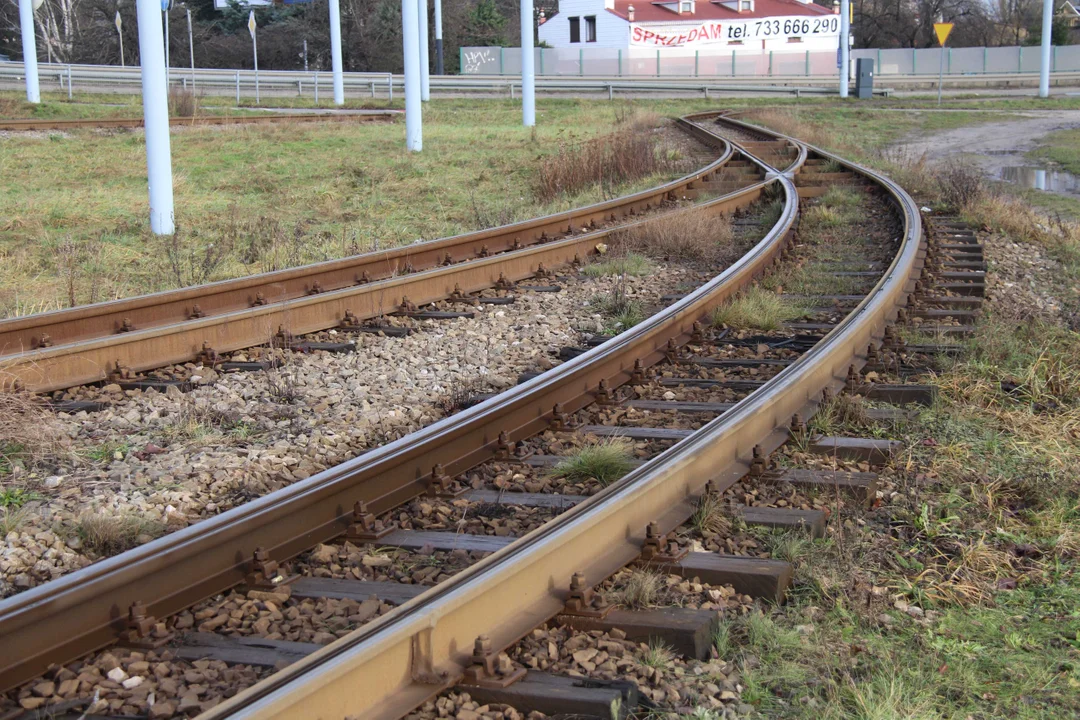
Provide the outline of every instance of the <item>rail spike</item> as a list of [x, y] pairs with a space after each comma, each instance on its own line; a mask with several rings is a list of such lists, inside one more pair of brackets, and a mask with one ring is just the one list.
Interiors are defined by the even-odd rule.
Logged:
[[527, 670], [523, 667], [515, 667], [506, 653], [497, 653], [493, 650], [490, 638], [486, 635], [480, 635], [476, 639], [470, 665], [465, 668], [462, 685], [489, 688], [506, 688], [525, 677]]

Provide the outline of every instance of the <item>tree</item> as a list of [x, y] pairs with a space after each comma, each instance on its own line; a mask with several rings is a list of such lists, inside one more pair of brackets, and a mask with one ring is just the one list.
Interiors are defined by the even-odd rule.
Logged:
[[484, 46], [506, 46], [508, 42], [505, 32], [507, 19], [500, 11], [494, 0], [480, 0], [468, 15], [468, 24], [465, 37], [465, 45]]

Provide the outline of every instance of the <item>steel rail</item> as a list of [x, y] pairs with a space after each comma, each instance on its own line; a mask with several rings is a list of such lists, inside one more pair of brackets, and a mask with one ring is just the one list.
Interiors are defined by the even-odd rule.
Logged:
[[[662, 360], [668, 340], [689, 338], [694, 321], [763, 271], [779, 254], [784, 234], [772, 233], [769, 243], [760, 244], [750, 259], [738, 262], [708, 297], [692, 304], [682, 303], [640, 327], [604, 345], [602, 352], [561, 365], [536, 379], [424, 429], [264, 497], [44, 585], [0, 602], [0, 686], [8, 688], [37, 675], [51, 663], [64, 662], [114, 642], [123, 626], [124, 612], [134, 601], [142, 602], [153, 616], [164, 617], [242, 582], [256, 547], [266, 548], [275, 560], [284, 560], [343, 533], [349, 524], [354, 503], [363, 500], [378, 514], [425, 492], [436, 464], [454, 476], [492, 457], [504, 430], [514, 439], [532, 435], [546, 427], [557, 402], [570, 413], [592, 402], [592, 395], [602, 380], [625, 381], [637, 359], [650, 366]], [[760, 199], [771, 179], [676, 213], [726, 212]], [[535, 266], [519, 254], [500, 260], [505, 264], [500, 270], [494, 258], [468, 265], [507, 273], [534, 272]], [[561, 244], [566, 259], [579, 243], [596, 241], [585, 236], [530, 249], [533, 257]], [[793, 211], [788, 211], [784, 227], [790, 227]], [[505, 269], [508, 261], [519, 269]]]
[[[181, 117], [170, 117], [170, 125], [176, 127], [191, 126], [257, 124], [324, 121], [331, 122], [391, 122], [399, 113], [395, 111], [370, 111], [345, 114], [341, 113], [268, 114], [252, 115], [206, 115], [189, 118]], [[31, 131], [120, 128], [142, 128], [144, 122], [143, 118], [99, 118], [95, 119], [46, 119], [0, 120], [0, 131]]]
[[[727, 488], [746, 472], [755, 445], [772, 451], [787, 438], [786, 428], [795, 412], [809, 417], [823, 388], [840, 389], [850, 364], [861, 365], [866, 350], [905, 303], [921, 268], [922, 232], [917, 206], [899, 186], [873, 171], [842, 160], [843, 165], [876, 183], [893, 203], [905, 226], [899, 251], [875, 288], [824, 340], [730, 411], [612, 485], [504, 549], [369, 624], [274, 675], [204, 714], [204, 718], [289, 718], [363, 717], [367, 720], [400, 717], [461, 678], [476, 636], [487, 635], [495, 648], [505, 648], [562, 610], [572, 573], [583, 572], [587, 584], [596, 584], [639, 556], [648, 522], [657, 521], [663, 533], [674, 529], [692, 514], [695, 498], [708, 480]], [[775, 231], [736, 266], [670, 309], [693, 317], [708, 304], [709, 293], [730, 282], [777, 240]], [[784, 216], [790, 216], [798, 193], [789, 177], [779, 177], [788, 197]], [[606, 352], [603, 346], [577, 358], [583, 363]], [[841, 159], [816, 149], [824, 158]], [[643, 325], [629, 335], [648, 331]]]
[[[295, 334], [336, 327], [348, 309], [362, 320], [397, 310], [403, 294], [415, 303], [444, 299], [460, 282], [462, 290], [477, 290], [497, 283], [501, 262], [508, 280], [529, 278], [542, 262], [549, 269], [587, 254], [586, 235], [572, 236], [573, 231], [621, 217], [625, 219], [679, 197], [695, 197], [732, 158], [732, 150], [724, 143], [719, 157], [701, 169], [662, 185], [601, 203], [504, 226], [306, 266], [137, 297], [0, 321], [0, 386], [18, 385], [30, 390], [46, 391], [103, 380], [117, 363], [136, 372], [197, 359], [206, 342], [219, 353], [265, 343], [281, 325]], [[577, 241], [570, 256], [557, 252], [567, 246], [547, 239], [565, 233]], [[534, 260], [528, 272], [522, 262], [510, 263], [508, 252]], [[588, 236], [594, 243], [613, 227]], [[120, 333], [126, 321], [134, 330]], [[413, 272], [424, 268], [438, 268], [425, 273]], [[475, 285], [480, 276], [487, 285]]]

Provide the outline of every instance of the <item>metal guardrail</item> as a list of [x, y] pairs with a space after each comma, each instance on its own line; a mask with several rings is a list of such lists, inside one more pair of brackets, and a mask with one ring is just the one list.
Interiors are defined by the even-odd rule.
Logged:
[[[838, 93], [835, 77], [794, 76], [727, 77], [705, 78], [700, 77], [642, 78], [592, 76], [574, 77], [536, 77], [536, 90], [545, 93], [607, 93], [609, 99], [620, 93], [682, 93], [707, 97], [712, 93], [732, 92], [803, 95], [833, 95]], [[332, 95], [332, 73], [324, 71], [272, 71], [196, 69], [171, 68], [170, 86], [192, 88], [199, 94], [223, 96], [235, 95], [238, 104], [242, 98], [256, 96], [256, 76], [260, 95], [311, 97], [316, 101]], [[72, 95], [76, 92], [141, 94], [141, 68], [92, 65], [69, 65], [40, 63], [39, 75], [43, 89], [58, 89]], [[431, 90], [451, 94], [458, 93], [501, 94], [513, 98], [519, 96], [521, 83], [515, 76], [484, 75], [444, 76], [430, 77]], [[387, 73], [343, 73], [343, 81], [347, 97], [366, 97], [391, 100], [404, 89], [404, 76]], [[945, 77], [945, 84], [952, 87], [1020, 84], [1037, 81], [1037, 76], [1029, 74], [1003, 73]], [[888, 96], [899, 87], [916, 88], [936, 84], [938, 78], [925, 75], [889, 75], [889, 87], [875, 87], [875, 94]], [[0, 62], [0, 88], [21, 88], [23, 81], [22, 62]], [[1052, 72], [1051, 79], [1054, 84], [1080, 83], [1080, 72]]]

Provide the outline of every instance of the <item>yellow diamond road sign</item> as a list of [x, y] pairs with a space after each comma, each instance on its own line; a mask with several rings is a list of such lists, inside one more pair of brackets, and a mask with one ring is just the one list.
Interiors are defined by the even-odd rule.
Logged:
[[247, 26], [253, 39], [255, 37], [256, 23], [253, 11], [249, 11], [249, 20]]
[[944, 47], [946, 41], [954, 25], [953, 23], [934, 23], [934, 29], [939, 41], [940, 46]]

